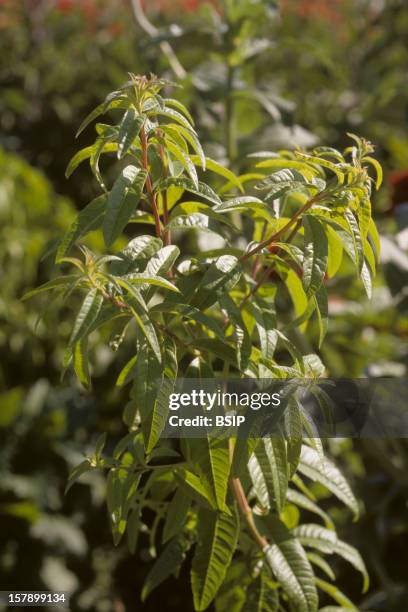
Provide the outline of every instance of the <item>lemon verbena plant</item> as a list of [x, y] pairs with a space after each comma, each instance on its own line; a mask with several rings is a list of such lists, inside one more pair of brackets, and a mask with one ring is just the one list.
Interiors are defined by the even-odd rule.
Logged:
[[[101, 195], [86, 205], [57, 246], [56, 262], [72, 269], [30, 293], [55, 290], [65, 302], [75, 293], [83, 296], [65, 355], [65, 367], [72, 365], [82, 384], [89, 386], [88, 337], [102, 326], [121, 331], [118, 352], [127, 361], [116, 382], [129, 391], [122, 418], [128, 431], [109, 455], [105, 450], [105, 436], [99, 439], [94, 453], [75, 469], [70, 478], [69, 487], [87, 470], [107, 470], [107, 503], [115, 545], [126, 538], [131, 551], [137, 550], [139, 533], [148, 538], [154, 561], [141, 595], [144, 600], [164, 579], [176, 574], [189, 553], [194, 610], [206, 610], [215, 599], [217, 610], [249, 611], [290, 610], [311, 612], [319, 610], [319, 591], [331, 595], [341, 608], [357, 609], [333, 583], [334, 574], [325, 557], [337, 553], [361, 572], [366, 589], [368, 576], [359, 552], [338, 538], [333, 521], [316, 500], [309, 486], [317, 481], [357, 515], [360, 507], [340, 469], [324, 454], [320, 439], [303, 435], [308, 426], [300, 403], [294, 394], [282, 436], [246, 439], [185, 439], [163, 444], [162, 433], [169, 415], [169, 398], [179, 377], [319, 378], [326, 372], [318, 353], [328, 326], [327, 287], [346, 253], [369, 296], [379, 252], [378, 236], [371, 215], [371, 190], [381, 182], [381, 171], [370, 143], [351, 134], [351, 144], [343, 153], [328, 147], [252, 155], [255, 168], [240, 177], [205, 155], [189, 112], [181, 103], [162, 94], [169, 85], [158, 78], [130, 75], [130, 80], [107, 97], [84, 121], [79, 132], [105, 113], [119, 116], [115, 124], [96, 123], [96, 142], [78, 152], [68, 165], [68, 176], [86, 159], [101, 188]], [[79, 244], [89, 232], [102, 232], [105, 250], [97, 254]], [[115, 180], [107, 179], [99, 166], [102, 155], [117, 158]], [[303, 511], [317, 515], [317, 523], [303, 523]], [[316, 354], [305, 351], [304, 346], [315, 346]], [[213, 175], [216, 191], [207, 183]]]

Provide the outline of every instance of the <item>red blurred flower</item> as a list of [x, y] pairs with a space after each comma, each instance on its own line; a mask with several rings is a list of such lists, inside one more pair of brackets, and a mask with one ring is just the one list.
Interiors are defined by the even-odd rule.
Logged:
[[218, 0], [142, 0], [142, 5], [146, 11], [153, 10], [165, 12], [169, 13], [181, 10], [192, 13], [198, 10], [203, 4], [210, 4], [216, 8], [219, 4]]
[[336, 24], [343, 22], [344, 16], [342, 10], [342, 0], [280, 0], [282, 13], [294, 13], [301, 17], [308, 19], [308, 18], [319, 19], [325, 22]]

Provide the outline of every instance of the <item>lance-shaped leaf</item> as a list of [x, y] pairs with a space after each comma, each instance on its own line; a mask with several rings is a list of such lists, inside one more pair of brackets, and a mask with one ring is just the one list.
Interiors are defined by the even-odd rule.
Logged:
[[[240, 179], [230, 170], [214, 160], [207, 157], [205, 159], [205, 169], [209, 170], [223, 177], [242, 192], [243, 192], [243, 188]], [[197, 164], [202, 160], [199, 156], [192, 156], [192, 161]]]
[[[249, 303], [248, 308], [255, 320], [259, 338], [262, 356], [268, 360], [273, 358], [277, 343], [278, 338], [275, 332], [276, 326], [276, 317], [273, 305], [263, 300], [257, 296], [254, 301]], [[262, 373], [266, 371], [262, 367], [260, 370], [260, 375], [262, 378]]]
[[[160, 108], [155, 110], [152, 114], [156, 115], [161, 115], [169, 118], [173, 120], [181, 125], [185, 128], [191, 131], [195, 131], [189, 121], [180, 113], [176, 110], [168, 107], [163, 107], [165, 108]], [[149, 111], [147, 114], [150, 115]]]
[[301, 455], [301, 459], [299, 465], [299, 471], [310, 479], [323, 485], [346, 505], [350, 508], [356, 517], [358, 517], [359, 511], [358, 503], [347, 481], [335, 465], [326, 457], [321, 457], [317, 451], [308, 446], [303, 445]]
[[339, 539], [334, 531], [328, 529], [316, 524], [304, 524], [295, 528], [294, 532], [296, 536], [304, 546], [314, 548], [323, 553], [330, 554], [337, 554], [347, 561], [358, 571], [362, 574], [364, 580], [363, 591], [366, 592], [369, 585], [369, 577], [364, 563], [358, 551], [353, 547]]
[[317, 612], [318, 606], [318, 598], [314, 580], [314, 573], [301, 544], [291, 531], [276, 517], [270, 515], [262, 521], [267, 534], [273, 543], [264, 548], [264, 553], [273, 573], [279, 581], [294, 609], [298, 612]]
[[45, 292], [55, 290], [61, 291], [65, 289], [70, 283], [77, 281], [79, 277], [76, 275], [67, 275], [65, 276], [61, 276], [51, 280], [36, 288], [24, 294], [21, 299], [24, 301], [30, 299], [36, 295]]
[[113, 539], [116, 546], [119, 543], [126, 530], [127, 521], [127, 517], [131, 506], [137, 493], [138, 485], [140, 481], [140, 474], [133, 473], [126, 469], [120, 469], [112, 468], [109, 472], [107, 482], [107, 491], [106, 495], [108, 510], [110, 515]]
[[240, 310], [233, 300], [228, 294], [224, 294], [219, 301], [221, 307], [229, 319], [233, 327], [237, 351], [237, 358], [239, 367], [242, 371], [246, 370], [251, 352], [251, 340], [247, 329], [242, 317]]
[[73, 366], [76, 374], [81, 383], [86, 387], [89, 387], [91, 383], [90, 382], [89, 361], [88, 356], [88, 339], [86, 335], [78, 342], [75, 345], [73, 353]]
[[320, 349], [327, 332], [328, 326], [328, 300], [327, 291], [323, 283], [313, 296], [314, 304], [316, 308], [319, 331], [319, 341], [318, 345]]
[[180, 532], [183, 528], [185, 524], [192, 501], [192, 497], [186, 493], [183, 489], [179, 488], [174, 495], [167, 509], [165, 521], [163, 529], [163, 543], [165, 543]]
[[95, 161], [99, 158], [102, 153], [113, 152], [117, 151], [118, 145], [115, 143], [107, 142], [102, 138], [98, 138], [94, 144], [84, 148], [79, 151], [73, 156], [68, 165], [65, 174], [68, 179], [79, 165], [81, 163], [87, 159], [92, 160], [92, 165], [95, 165]]
[[162, 363], [158, 362], [154, 353], [144, 344], [140, 346], [136, 364], [135, 381], [130, 395], [135, 401], [141, 417], [141, 425], [147, 455], [153, 450], [165, 426], [169, 411], [169, 398], [174, 388], [178, 368], [176, 348], [173, 339], [165, 338]]
[[171, 220], [166, 226], [166, 230], [183, 229], [197, 229], [208, 232], [214, 233], [222, 237], [226, 237], [225, 228], [222, 223], [218, 222], [214, 217], [214, 215], [209, 215], [202, 212], [196, 212], [186, 215], [178, 215]]
[[[105, 216], [103, 223], [103, 232], [106, 245], [110, 246], [120, 234], [128, 222], [133, 212], [139, 203], [143, 190], [147, 175], [146, 171], [140, 169], [132, 165], [130, 165], [123, 169], [119, 177], [115, 182], [111, 191], [108, 196], [107, 205]], [[132, 186], [132, 194], [129, 193]]]
[[96, 468], [91, 464], [90, 459], [86, 459], [73, 469], [70, 474], [67, 483], [64, 494], [66, 494], [82, 475]]
[[196, 190], [198, 187], [198, 177], [196, 169], [194, 164], [190, 157], [171, 139], [166, 139], [166, 147], [173, 155], [182, 165], [185, 169], [190, 177]]
[[311, 215], [303, 215], [303, 222], [305, 233], [304, 237], [305, 251], [303, 267], [303, 279], [305, 290], [308, 295], [313, 295], [321, 286], [327, 269], [328, 257], [328, 243], [327, 236], [320, 221]]
[[220, 341], [224, 342], [225, 338], [225, 335], [222, 329], [215, 319], [210, 317], [198, 309], [188, 305], [181, 303], [167, 302], [166, 300], [152, 307], [150, 311], [151, 313], [158, 312], [163, 312], [177, 314], [183, 317], [200, 324], [212, 331]]
[[197, 612], [204, 610], [210, 605], [223, 581], [235, 550], [239, 532], [239, 521], [236, 509], [231, 515], [221, 512], [207, 511], [201, 508], [198, 517], [198, 543], [196, 547], [192, 565], [191, 577], [194, 600], [194, 607]]
[[194, 297], [192, 301], [192, 305], [203, 310], [207, 308], [217, 301], [218, 297], [231, 290], [239, 280], [242, 273], [242, 269], [236, 257], [228, 255], [223, 255], [211, 264], [203, 276]]
[[89, 233], [98, 229], [102, 226], [103, 220], [105, 214], [107, 199], [107, 195], [104, 194], [91, 201], [78, 215], [76, 219], [72, 224], [68, 231], [64, 235], [61, 240], [58, 247], [56, 257], [56, 261], [58, 264], [61, 260], [68, 252], [76, 241]]
[[217, 195], [209, 186], [202, 182], [199, 182], [198, 187], [196, 187], [191, 179], [182, 177], [176, 178], [173, 177], [162, 180], [159, 184], [157, 188], [161, 191], [165, 191], [171, 187], [175, 187], [185, 189], [195, 194], [200, 196], [209, 201], [218, 205], [221, 201]]
[[285, 439], [277, 437], [271, 437], [265, 438], [255, 447], [255, 455], [260, 465], [267, 489], [269, 501], [268, 506], [275, 509], [280, 513], [285, 503], [288, 480], [288, 471]]
[[247, 589], [245, 602], [241, 612], [277, 612], [279, 604], [278, 584], [271, 579], [264, 569], [260, 574], [258, 578], [250, 583]]
[[[172, 267], [176, 261], [180, 253], [180, 251], [178, 247], [174, 245], [168, 245], [158, 250], [149, 260], [145, 270], [144, 274], [151, 276], [157, 276], [161, 277], [167, 273]], [[148, 303], [153, 294], [153, 287], [148, 288], [147, 284], [143, 289], [148, 289], [145, 296], [146, 300]]]
[[189, 549], [192, 545], [192, 541], [182, 533], [170, 540], [148, 574], [146, 578], [142, 592], [142, 600], [144, 601], [155, 588], [172, 575], [177, 576], [179, 569], [183, 562]]
[[376, 172], [376, 180], [375, 182], [377, 191], [380, 188], [383, 180], [383, 173], [381, 164], [376, 159], [371, 157], [372, 156], [366, 156], [362, 159], [363, 163], [367, 163], [371, 164], [374, 168]]
[[252, 217], [260, 217], [268, 221], [270, 221], [272, 217], [272, 212], [270, 207], [259, 199], [252, 196], [241, 196], [221, 203], [212, 209], [219, 214], [224, 214], [232, 212], [240, 212], [244, 214], [247, 214]]
[[141, 296], [136, 297], [130, 291], [125, 297], [126, 302], [129, 306], [132, 312], [134, 318], [142, 333], [146, 339], [155, 356], [156, 359], [160, 364], [162, 359], [160, 346], [154, 326], [150, 319], [146, 310], [146, 306], [142, 300]]
[[358, 612], [358, 610], [347, 596], [339, 589], [335, 586], [317, 577], [316, 578], [316, 584], [318, 588], [332, 597], [340, 606], [327, 606], [321, 609], [319, 612]]
[[162, 240], [159, 238], [149, 235], [141, 235], [131, 240], [125, 248], [117, 254], [121, 261], [114, 261], [111, 268], [112, 274], [119, 275], [124, 275], [133, 272], [138, 271], [146, 265], [146, 260], [150, 259], [163, 245]]
[[313, 156], [309, 154], [300, 152], [301, 151], [295, 151], [295, 156], [312, 164], [319, 165], [326, 169], [328, 169], [335, 174], [339, 185], [344, 184], [344, 176], [346, 172], [355, 170], [354, 168], [347, 164], [337, 164], [329, 161], [321, 157]]
[[191, 448], [191, 461], [194, 463], [196, 472], [211, 494], [215, 507], [225, 512], [229, 512], [226, 503], [226, 498], [230, 468], [228, 442], [226, 439], [216, 438], [209, 435], [206, 438], [196, 439]]
[[328, 514], [316, 503], [314, 502], [302, 493], [293, 489], [287, 489], [287, 500], [301, 508], [307, 511], [315, 514], [319, 516], [325, 521], [326, 527], [330, 529], [334, 529], [334, 525], [332, 520]]
[[300, 172], [294, 169], [284, 169], [273, 173], [256, 186], [256, 189], [261, 190], [267, 189], [268, 192], [265, 196], [265, 200], [275, 200], [291, 192], [298, 191], [302, 191], [310, 185], [304, 175]]
[[135, 109], [131, 107], [126, 112], [123, 117], [119, 127], [118, 144], [118, 158], [121, 159], [127, 154], [134, 140], [138, 135], [143, 124], [146, 118], [144, 114], [138, 115]]
[[70, 338], [69, 345], [71, 347], [88, 333], [90, 328], [97, 318], [102, 307], [103, 303], [103, 297], [95, 287], [88, 292], [85, 298], [77, 316], [72, 333]]

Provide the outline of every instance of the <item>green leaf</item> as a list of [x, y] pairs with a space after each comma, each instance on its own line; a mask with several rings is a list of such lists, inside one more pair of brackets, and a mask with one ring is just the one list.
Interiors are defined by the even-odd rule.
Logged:
[[23, 301], [30, 299], [36, 295], [44, 292], [56, 289], [59, 291], [61, 291], [72, 282], [78, 280], [79, 277], [76, 275], [67, 275], [63, 276], [57, 277], [32, 290], [28, 292], [23, 295], [22, 300]]
[[198, 189], [199, 184], [197, 172], [194, 164], [191, 158], [174, 142], [170, 139], [166, 139], [166, 147], [182, 165], [185, 169], [189, 175], [194, 185], [195, 189]]
[[305, 231], [304, 241], [305, 249], [303, 268], [303, 281], [306, 293], [311, 296], [321, 287], [327, 269], [328, 255], [328, 243], [327, 236], [320, 221], [311, 215], [304, 215], [302, 220]]
[[207, 490], [211, 492], [211, 496], [214, 501], [215, 508], [229, 513], [226, 503], [226, 499], [230, 469], [228, 442], [226, 439], [215, 438], [209, 435], [206, 438], [196, 439], [192, 448], [192, 460], [196, 468], [196, 472], [200, 477], [201, 481], [207, 485]]
[[255, 490], [260, 487], [262, 491], [262, 496], [261, 503], [267, 508], [272, 508], [280, 514], [285, 504], [288, 481], [288, 472], [286, 448], [285, 439], [277, 437], [271, 437], [262, 439], [255, 449], [254, 455], [250, 460], [248, 468], [252, 477], [256, 461], [260, 470], [254, 483]]
[[303, 494], [293, 489], [288, 489], [287, 494], [287, 500], [301, 508], [309, 512], [316, 514], [321, 517], [324, 521], [328, 529], [334, 529], [334, 525], [332, 520], [328, 514], [317, 504], [311, 500]]
[[88, 362], [88, 339], [86, 335], [78, 342], [75, 345], [73, 353], [73, 364], [75, 372], [77, 376], [80, 381], [85, 387], [89, 387], [90, 385], [89, 360]]
[[213, 600], [224, 579], [237, 544], [239, 529], [238, 513], [235, 511], [230, 515], [221, 512], [207, 511], [201, 508], [198, 515], [198, 543], [196, 547], [192, 565], [191, 577], [194, 600], [194, 609], [199, 612], [206, 609]]
[[341, 591], [335, 586], [321, 579], [316, 577], [316, 585], [323, 591], [331, 596], [337, 603], [341, 604], [342, 607], [330, 606], [323, 608], [323, 611], [328, 612], [349, 612], [350, 610], [354, 612], [358, 612], [358, 610], [345, 594]]
[[136, 271], [141, 265], [145, 265], [147, 260], [151, 258], [163, 245], [162, 240], [159, 238], [149, 235], [141, 235], [131, 240], [125, 248], [116, 254], [123, 260], [113, 262], [112, 267], [112, 273], [116, 275], [122, 275]]
[[291, 531], [276, 517], [270, 515], [262, 522], [273, 543], [264, 548], [264, 553], [273, 573], [279, 581], [289, 600], [297, 612], [317, 612], [318, 606], [318, 597], [314, 582], [314, 574], [303, 547]]
[[131, 393], [131, 397], [135, 402], [141, 416], [141, 424], [146, 452], [146, 455], [150, 453], [156, 445], [165, 426], [169, 411], [169, 396], [173, 391], [178, 368], [177, 355], [175, 344], [171, 338], [165, 338], [162, 365], [157, 361], [156, 357], [146, 345], [142, 345], [139, 349], [136, 365], [136, 372], [135, 381]]
[[304, 289], [302, 281], [294, 270], [288, 266], [284, 273], [280, 274], [286, 286], [292, 301], [296, 317], [300, 317], [308, 310], [308, 299]]
[[[169, 245], [158, 250], [148, 261], [144, 274], [153, 277], [157, 276], [161, 277], [169, 271], [175, 263], [180, 254], [180, 251], [178, 247], [174, 245]], [[147, 302], [150, 299], [151, 295], [149, 293], [146, 297]]]
[[209, 201], [215, 204], [219, 204], [221, 201], [217, 195], [209, 186], [202, 182], [199, 182], [198, 187], [196, 187], [191, 179], [180, 177], [177, 178], [173, 177], [162, 180], [159, 184], [157, 188], [161, 191], [166, 191], [170, 187], [176, 187], [185, 189], [195, 194], [200, 196]]
[[195, 130], [187, 119], [180, 113], [178, 111], [168, 107], [163, 107], [165, 108], [160, 108], [154, 111], [154, 113], [147, 113], [148, 115], [153, 114], [156, 116], [159, 115], [167, 117], [173, 120], [181, 125], [187, 129], [194, 132]]
[[327, 234], [328, 246], [328, 256], [327, 273], [329, 278], [333, 278], [336, 274], [341, 266], [343, 255], [343, 248], [341, 240], [332, 227], [326, 224], [325, 229]]
[[257, 579], [251, 582], [247, 589], [245, 604], [244, 605], [241, 612], [275, 612], [278, 610], [279, 602], [279, 597], [277, 587], [277, 583], [272, 580], [265, 571], [262, 571]]
[[229, 255], [224, 255], [217, 258], [208, 268], [204, 274], [198, 286], [195, 296], [191, 303], [197, 308], [204, 310], [213, 304], [218, 298], [232, 289], [240, 279], [242, 272], [242, 268], [237, 258]]
[[172, 575], [176, 575], [186, 556], [187, 552], [193, 543], [183, 533], [171, 539], [151, 569], [146, 578], [142, 592], [142, 601], [145, 601], [152, 591], [165, 580]]
[[[172, 291], [179, 294], [179, 289], [172, 283], [166, 279], [160, 276], [155, 275], [142, 272], [143, 273], [129, 273], [122, 278], [132, 284], [144, 284], [156, 286]], [[117, 282], [119, 282], [121, 278], [116, 278]]]
[[328, 300], [327, 291], [324, 285], [322, 285], [316, 292], [313, 297], [316, 309], [318, 321], [319, 333], [319, 341], [318, 346], [321, 347], [324, 339], [327, 332], [328, 326]]
[[103, 303], [103, 296], [99, 293], [97, 289], [93, 288], [88, 293], [85, 298], [77, 316], [69, 342], [69, 346], [71, 347], [85, 336], [88, 332], [90, 328], [97, 318], [102, 307]]
[[214, 233], [221, 236], [225, 235], [225, 228], [211, 216], [201, 212], [196, 212], [186, 215], [179, 215], [175, 217], [167, 224], [166, 230], [185, 229], [197, 229]]
[[192, 495], [197, 502], [203, 507], [217, 509], [212, 490], [209, 488], [207, 483], [202, 481], [196, 474], [188, 470], [180, 470], [180, 472], [175, 474], [176, 480], [178, 480], [181, 486], [185, 488], [189, 495]]
[[58, 247], [56, 257], [56, 262], [59, 263], [64, 256], [65, 256], [76, 241], [90, 232], [100, 228], [101, 227], [105, 213], [107, 200], [107, 195], [105, 194], [91, 201], [79, 214], [69, 229], [64, 235], [61, 240]]
[[262, 218], [271, 219], [271, 214], [270, 207], [259, 199], [252, 196], [241, 196], [221, 203], [215, 206], [212, 210], [220, 214], [223, 214], [231, 212], [239, 212], [246, 213], [252, 216], [254, 213], [258, 213]]
[[318, 567], [333, 581], [336, 579], [335, 575], [331, 567], [325, 560], [325, 559], [316, 553], [307, 552], [307, 557], [310, 562]]
[[71, 159], [68, 164], [65, 175], [68, 179], [79, 165], [81, 163], [87, 159], [98, 159], [102, 153], [111, 152], [116, 152], [119, 146], [115, 143], [106, 142], [103, 138], [98, 138], [94, 144], [90, 146], [84, 148], [77, 152]]
[[73, 485], [83, 474], [95, 469], [92, 465], [88, 459], [86, 459], [73, 469], [69, 476], [65, 490], [65, 495]]
[[[242, 192], [244, 191], [241, 182], [239, 178], [235, 173], [221, 165], [221, 164], [210, 158], [206, 157], [205, 160], [205, 168], [223, 177]], [[191, 158], [194, 163], [200, 163], [200, 156], [192, 156]]]
[[276, 172], [269, 176], [256, 186], [256, 189], [263, 190], [268, 189], [268, 193], [264, 196], [265, 200], [275, 200], [291, 192], [298, 191], [302, 192], [307, 188], [315, 186], [308, 182], [304, 175], [296, 170], [284, 169]]
[[191, 496], [187, 495], [186, 492], [179, 488], [173, 497], [167, 509], [165, 521], [163, 529], [163, 544], [176, 535], [182, 530], [187, 519], [192, 500]]
[[142, 114], [139, 116], [134, 108], [129, 108], [124, 115], [119, 127], [118, 144], [118, 159], [122, 159], [128, 152], [134, 140], [138, 135], [146, 119], [146, 116]]
[[121, 100], [116, 100], [108, 96], [104, 102], [97, 106], [94, 110], [90, 112], [82, 122], [76, 134], [76, 138], [80, 135], [83, 130], [94, 120], [99, 116], [104, 113], [108, 110], [111, 109], [124, 107], [125, 102]]
[[135, 378], [137, 370], [136, 366], [137, 360], [137, 354], [131, 358], [123, 368], [120, 373], [115, 384], [120, 387], [125, 385], [130, 382]]
[[362, 161], [363, 163], [367, 163], [371, 164], [374, 168], [376, 172], [376, 182], [375, 182], [377, 191], [381, 186], [383, 181], [383, 173], [381, 164], [374, 158], [370, 156], [365, 156]]
[[243, 372], [247, 367], [252, 347], [251, 343], [251, 339], [238, 307], [233, 300], [228, 294], [224, 294], [219, 300], [220, 306], [226, 314], [230, 322], [234, 329], [234, 333], [237, 351], [237, 359], [239, 367]]
[[188, 110], [185, 105], [178, 100], [173, 98], [164, 98], [163, 101], [164, 105], [168, 107], [173, 107], [184, 115], [185, 115], [186, 119], [190, 122], [192, 126], [194, 125], [194, 121], [192, 116]]
[[[147, 176], [146, 171], [142, 170], [133, 165], [129, 165], [122, 170], [120, 175], [116, 180], [111, 191], [108, 196], [106, 212], [103, 224], [103, 232], [106, 245], [110, 246], [120, 234], [128, 222], [142, 195], [144, 186]], [[127, 197], [132, 186], [133, 186], [131, 197]]]
[[154, 326], [150, 320], [146, 310], [146, 306], [141, 304], [139, 300], [129, 293], [126, 297], [126, 303], [129, 305], [136, 322], [146, 339], [155, 356], [156, 359], [160, 364], [162, 360], [160, 346]]
[[180, 303], [168, 302], [165, 301], [152, 307], [150, 311], [151, 313], [158, 312], [163, 312], [177, 314], [184, 318], [186, 318], [202, 325], [215, 334], [216, 337], [223, 342], [225, 338], [225, 335], [222, 329], [216, 321], [198, 309], [188, 305]]
[[299, 471], [312, 480], [321, 484], [342, 501], [347, 506], [351, 509], [356, 518], [359, 516], [359, 508], [358, 503], [347, 481], [335, 465], [326, 457], [321, 457], [317, 451], [305, 445], [302, 446], [301, 459], [299, 465]]
[[329, 161], [320, 157], [313, 156], [309, 154], [303, 153], [299, 151], [295, 151], [295, 156], [310, 163], [318, 165], [333, 172], [336, 176], [339, 185], [342, 185], [344, 182], [344, 175], [347, 170], [351, 167], [346, 164], [336, 164]]

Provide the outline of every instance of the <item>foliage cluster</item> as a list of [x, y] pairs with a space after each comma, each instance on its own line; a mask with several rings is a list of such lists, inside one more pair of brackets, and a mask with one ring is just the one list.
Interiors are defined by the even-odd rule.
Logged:
[[[107, 501], [115, 544], [127, 533], [129, 545], [134, 552], [146, 509], [157, 514], [150, 531], [151, 549], [156, 550], [159, 533], [165, 546], [146, 579], [143, 598], [178, 568], [191, 546], [195, 545], [191, 576], [195, 610], [207, 610], [228, 574], [239, 572], [217, 604], [219, 610], [230, 608], [229, 597], [239, 598], [235, 609], [275, 609], [279, 606], [302, 610], [318, 610], [318, 588], [352, 609], [352, 603], [336, 587], [316, 576], [310, 564], [315, 563], [332, 579], [334, 575], [319, 553], [340, 554], [364, 575], [364, 588], [368, 588], [368, 576], [359, 552], [337, 538], [332, 520], [315, 502], [302, 476], [322, 484], [358, 515], [358, 503], [340, 471], [324, 455], [321, 441], [310, 431], [310, 424], [295, 391], [291, 397], [283, 437], [237, 439], [182, 439], [178, 450], [160, 444], [177, 375], [207, 378], [232, 376], [313, 379], [324, 375], [324, 366], [317, 354], [304, 354], [297, 335], [304, 333], [310, 318], [316, 313], [319, 330], [317, 345], [322, 345], [328, 324], [326, 280], [337, 273], [344, 251], [351, 259], [369, 297], [379, 252], [378, 235], [370, 214], [372, 183], [379, 187], [383, 176], [370, 143], [355, 136], [343, 155], [331, 147], [317, 147], [308, 153], [301, 151], [259, 152], [255, 171], [239, 177], [204, 154], [189, 113], [182, 103], [163, 94], [166, 81], [130, 74], [130, 80], [111, 94], [81, 123], [79, 134], [104, 112], [120, 113], [117, 124], [96, 123], [96, 142], [77, 153], [67, 167], [68, 176], [87, 158], [103, 193], [84, 208], [57, 246], [56, 263], [72, 265], [74, 272], [55, 278], [29, 293], [27, 297], [53, 289], [65, 301], [77, 290], [84, 294], [65, 355], [66, 368], [71, 362], [82, 384], [89, 385], [88, 337], [102, 325], [113, 325], [118, 338], [116, 345], [134, 343], [136, 349], [118, 376], [117, 385], [132, 384], [123, 419], [130, 432], [119, 441], [111, 457], [103, 454], [105, 435], [99, 439], [94, 454], [77, 467], [71, 475], [70, 485], [89, 469], [108, 469]], [[198, 229], [214, 233], [220, 239], [218, 248], [202, 248], [192, 253], [173, 244], [174, 233], [183, 247], [185, 234]], [[98, 256], [83, 245], [81, 259], [68, 255], [75, 243], [91, 231], [102, 230], [106, 251]], [[110, 190], [100, 168], [100, 156], [114, 153], [124, 164]], [[140, 234], [112, 255], [112, 247], [128, 224], [151, 225], [155, 234]], [[208, 170], [220, 175], [225, 183], [218, 194], [198, 176]], [[300, 522], [298, 507], [322, 516], [325, 526]], [[288, 319], [280, 302], [291, 301], [294, 315]], [[242, 243], [242, 229], [252, 238], [248, 244]], [[374, 167], [375, 181], [368, 173]]]

